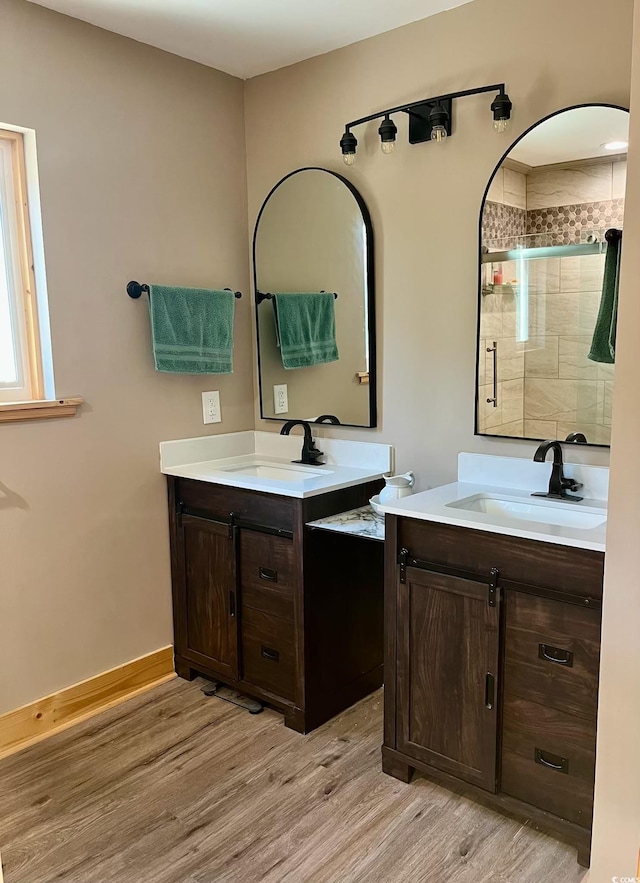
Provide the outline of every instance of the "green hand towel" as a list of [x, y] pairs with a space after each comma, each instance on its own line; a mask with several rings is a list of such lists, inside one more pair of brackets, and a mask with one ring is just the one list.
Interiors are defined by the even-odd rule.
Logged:
[[149, 299], [153, 347], [156, 371], [186, 374], [231, 374], [233, 370], [232, 356], [235, 297], [232, 291], [183, 288], [151, 285]]
[[608, 242], [605, 261], [602, 295], [591, 346], [588, 356], [590, 360], [601, 363], [611, 364], [615, 363], [616, 332], [618, 305], [619, 277], [621, 250], [621, 238], [615, 238]]
[[282, 361], [285, 369], [296, 369], [335, 361], [339, 359], [335, 331], [334, 293], [316, 292], [308, 293], [278, 293], [274, 295]]

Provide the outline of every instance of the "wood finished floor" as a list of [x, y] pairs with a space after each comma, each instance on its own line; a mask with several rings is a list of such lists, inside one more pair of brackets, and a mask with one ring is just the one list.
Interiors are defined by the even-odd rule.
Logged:
[[201, 681], [190, 683], [177, 679], [0, 763], [0, 844], [7, 883], [250, 883], [254, 881], [312, 883], [538, 883], [579, 881], [583, 875], [572, 849], [449, 792], [417, 776], [409, 786], [381, 773], [382, 695], [378, 692], [306, 737], [284, 728], [280, 714], [267, 710], [256, 717], [200, 692]]

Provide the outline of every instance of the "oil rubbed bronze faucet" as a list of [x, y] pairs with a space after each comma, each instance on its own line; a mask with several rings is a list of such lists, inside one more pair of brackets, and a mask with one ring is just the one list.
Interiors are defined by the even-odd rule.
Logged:
[[292, 428], [298, 425], [302, 426], [304, 431], [304, 437], [300, 460], [292, 461], [293, 462], [309, 465], [324, 465], [318, 462], [318, 458], [324, 454], [315, 447], [315, 442], [312, 436], [310, 426], [308, 422], [300, 420], [292, 420], [285, 423], [282, 427], [280, 433], [282, 435], [289, 435]]
[[580, 490], [584, 485], [572, 479], [566, 478], [563, 471], [563, 457], [561, 443], [555, 440], [547, 440], [540, 444], [533, 457], [534, 462], [545, 462], [548, 451], [552, 448], [554, 453], [548, 492], [536, 492], [531, 495], [573, 502], [581, 501], [583, 497], [568, 494], [567, 490], [574, 492]]

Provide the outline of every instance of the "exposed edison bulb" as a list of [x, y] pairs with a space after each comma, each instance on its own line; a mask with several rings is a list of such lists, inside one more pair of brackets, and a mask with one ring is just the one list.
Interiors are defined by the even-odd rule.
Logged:
[[381, 141], [381, 150], [383, 154], [388, 155], [392, 153], [394, 149], [395, 142], [391, 141]]
[[509, 127], [510, 120], [507, 118], [500, 118], [494, 120], [493, 124], [495, 131], [501, 134], [505, 132]]
[[351, 166], [354, 164], [355, 160], [355, 153], [347, 153], [343, 154], [343, 161], [347, 166]]
[[443, 141], [447, 136], [447, 132], [445, 126], [441, 125], [437, 125], [432, 127], [431, 134], [431, 140], [439, 143]]

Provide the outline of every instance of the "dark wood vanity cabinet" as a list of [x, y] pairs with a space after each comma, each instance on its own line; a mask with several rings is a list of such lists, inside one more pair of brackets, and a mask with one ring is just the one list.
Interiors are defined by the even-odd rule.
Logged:
[[385, 599], [385, 719], [383, 770], [407, 782], [416, 768], [440, 782], [576, 845], [580, 864], [588, 864], [593, 796], [603, 563], [604, 553], [532, 541], [412, 519], [387, 516]]
[[238, 645], [237, 606], [235, 590], [236, 574], [236, 560], [234, 543], [227, 525], [201, 517], [180, 515], [178, 528], [179, 534], [176, 538], [180, 546], [184, 565], [183, 596], [185, 602], [174, 622], [176, 646], [180, 645], [194, 661], [215, 669], [233, 679], [238, 678]]
[[383, 633], [382, 548], [364, 551], [356, 542], [349, 555], [333, 549], [334, 540], [315, 537], [305, 526], [306, 522], [362, 505], [381, 488], [381, 480], [304, 499], [290, 498], [180, 478], [168, 477], [176, 672], [187, 680], [199, 673], [266, 702], [284, 713], [286, 725], [306, 733], [381, 685], [383, 670]]
[[499, 639], [499, 606], [488, 607], [486, 586], [472, 580], [407, 567], [397, 592], [397, 700], [396, 745], [397, 749], [441, 770], [493, 791], [496, 771], [495, 682], [498, 665]]

